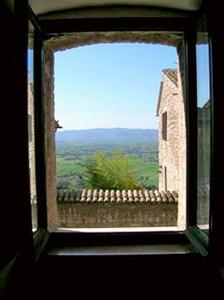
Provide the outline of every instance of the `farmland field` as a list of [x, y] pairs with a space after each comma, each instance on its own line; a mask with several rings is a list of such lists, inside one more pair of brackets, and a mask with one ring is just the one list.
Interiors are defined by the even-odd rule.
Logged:
[[67, 131], [58, 132], [56, 136], [56, 149], [57, 171], [57, 188], [69, 190], [81, 189], [86, 187], [86, 164], [96, 151], [100, 151], [104, 153], [110, 157], [116, 148], [121, 149], [122, 153], [128, 156], [128, 163], [132, 170], [139, 185], [145, 188], [157, 188], [158, 184], [158, 153], [157, 130], [127, 129], [95, 129], [91, 130]]

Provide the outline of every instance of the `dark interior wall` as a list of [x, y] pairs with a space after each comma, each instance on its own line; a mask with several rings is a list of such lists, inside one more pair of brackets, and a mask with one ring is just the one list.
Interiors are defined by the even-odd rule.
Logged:
[[224, 58], [223, 27], [222, 10], [220, 10], [219, 6], [213, 5], [212, 1], [208, 1], [208, 24], [211, 46], [212, 72], [211, 76], [212, 80], [211, 84], [213, 101], [212, 108], [213, 117], [211, 133], [212, 133], [212, 140], [213, 146], [211, 150], [211, 158], [212, 162], [211, 175], [211, 181], [210, 212], [212, 215], [211, 221], [210, 246], [210, 252], [214, 255], [216, 262], [224, 268], [224, 241], [221, 237], [224, 231], [223, 213], [224, 209], [223, 192], [223, 177], [219, 175], [221, 174], [224, 167], [224, 161], [223, 157], [224, 149], [224, 143], [221, 142], [220, 138], [223, 134], [223, 105], [224, 93], [222, 77], [224, 66]]
[[1, 63], [1, 109], [3, 121], [2, 120], [1, 141], [1, 194], [0, 209], [1, 213], [0, 222], [1, 247], [0, 248], [0, 292], [5, 289], [11, 276], [13, 276], [13, 265], [19, 266], [20, 262], [23, 261], [23, 271], [28, 266], [32, 256], [32, 233], [30, 203], [28, 153], [27, 91], [27, 59], [26, 55], [27, 47], [27, 1], [4, 1], [0, 4], [5, 4], [4, 8], [0, 13], [0, 19], [1, 45], [0, 49]]
[[207, 295], [211, 295], [212, 298], [219, 300], [223, 299], [223, 292], [220, 283], [215, 276], [206, 259], [195, 255], [166, 255], [162, 256], [158, 255], [146, 256], [104, 256], [93, 257], [89, 256], [75, 257], [46, 257], [39, 266], [39, 289], [36, 296], [39, 300], [44, 293], [45, 298], [52, 299], [175, 299], [206, 299]]
[[27, 28], [26, 9], [26, 0], [20, 5], [17, 0], [13, 10], [6, 10], [1, 17], [1, 36], [3, 43], [1, 43], [1, 102], [3, 106], [1, 110], [7, 118], [1, 131], [2, 135], [1, 138], [4, 146], [2, 148], [2, 174], [4, 175], [2, 179], [2, 188], [3, 192], [1, 204], [4, 215], [4, 224], [0, 227], [3, 231], [1, 249], [4, 253], [3, 257], [5, 263], [6, 257], [10, 260], [18, 251], [25, 247], [31, 242], [32, 238], [30, 211], [29, 201], [30, 197], [29, 186], [28, 158], [27, 101], [27, 90], [26, 86], [27, 76], [27, 61], [26, 52], [27, 48], [26, 37]]

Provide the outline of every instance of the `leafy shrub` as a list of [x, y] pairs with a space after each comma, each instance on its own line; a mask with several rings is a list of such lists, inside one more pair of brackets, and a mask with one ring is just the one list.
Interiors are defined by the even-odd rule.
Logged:
[[93, 158], [88, 161], [86, 166], [87, 170], [87, 174], [86, 181], [88, 186], [92, 188], [109, 189], [135, 189], [140, 187], [137, 182], [133, 171], [130, 166], [128, 162], [128, 157], [122, 154], [121, 149], [116, 149], [113, 154], [110, 158], [100, 151], [97, 151], [93, 157]]

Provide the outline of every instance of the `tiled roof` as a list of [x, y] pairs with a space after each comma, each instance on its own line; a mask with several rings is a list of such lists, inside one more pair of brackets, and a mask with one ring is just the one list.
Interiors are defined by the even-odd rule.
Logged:
[[178, 201], [178, 196], [177, 192], [173, 191], [174, 192], [166, 191], [150, 190], [146, 189], [142, 190], [116, 190], [88, 189], [84, 189], [74, 192], [62, 191], [58, 190], [57, 201], [62, 203], [69, 202], [99, 202], [122, 203], [137, 203], [135, 202], [144, 203], [174, 203]]
[[163, 73], [177, 86], [178, 86], [178, 80], [177, 73], [177, 69], [166, 68], [168, 69], [163, 69]]

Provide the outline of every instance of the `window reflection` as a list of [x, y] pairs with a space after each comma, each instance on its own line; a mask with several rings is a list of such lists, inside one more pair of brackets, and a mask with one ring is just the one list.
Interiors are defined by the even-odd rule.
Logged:
[[27, 89], [28, 97], [28, 131], [29, 153], [29, 161], [30, 183], [30, 187], [32, 214], [32, 228], [34, 232], [37, 228], [37, 213], [36, 192], [36, 186], [35, 163], [35, 149], [34, 145], [35, 141], [34, 132], [34, 70], [33, 66], [34, 64], [33, 35], [33, 27], [31, 23], [29, 23], [28, 49], [28, 85]]
[[208, 37], [207, 33], [202, 32], [197, 35], [196, 57], [197, 59], [197, 113], [198, 135], [198, 155], [197, 180], [198, 184], [197, 191], [197, 224], [199, 228], [204, 229], [208, 229], [209, 225], [209, 206], [210, 184], [210, 163], [211, 141], [211, 132], [210, 128], [211, 120], [211, 106], [209, 78], [209, 52]]

